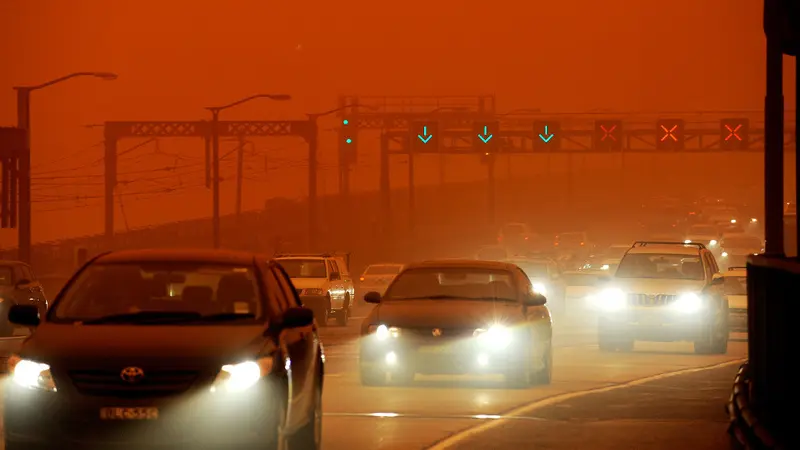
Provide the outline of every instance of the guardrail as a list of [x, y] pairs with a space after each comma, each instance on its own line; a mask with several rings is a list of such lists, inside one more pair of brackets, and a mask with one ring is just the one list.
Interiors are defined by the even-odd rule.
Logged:
[[[730, 414], [737, 419], [731, 430], [748, 443], [744, 448], [752, 449], [785, 448], [800, 448], [799, 418], [800, 414], [800, 390], [797, 385], [797, 374], [793, 369], [800, 344], [800, 335], [797, 331], [797, 321], [800, 316], [800, 262], [795, 259], [771, 256], [751, 256], [747, 264], [748, 296], [748, 363], [738, 375], [732, 398], [735, 408]], [[775, 440], [785, 447], [780, 447]]]
[[733, 390], [726, 407], [730, 422], [728, 430], [731, 436], [733, 447], [746, 450], [782, 450], [786, 447], [781, 446], [758, 419], [752, 408], [750, 400], [751, 381], [748, 363], [744, 363], [740, 368], [734, 380]]

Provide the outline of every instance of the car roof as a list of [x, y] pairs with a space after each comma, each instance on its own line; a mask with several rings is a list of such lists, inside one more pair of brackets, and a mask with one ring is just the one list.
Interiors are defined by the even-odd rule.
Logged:
[[225, 250], [199, 249], [140, 249], [138, 250], [124, 250], [109, 252], [98, 257], [95, 262], [100, 264], [152, 262], [194, 262], [241, 265], [251, 265], [259, 258], [256, 254], [248, 252]]
[[700, 250], [696, 246], [689, 244], [677, 243], [675, 244], [650, 244], [643, 246], [632, 247], [626, 254], [662, 254], [679, 255], [696, 256], [700, 254]]
[[462, 259], [454, 260], [431, 260], [410, 264], [405, 267], [405, 270], [425, 268], [455, 268], [476, 269], [499, 270], [508, 270], [508, 271], [516, 269], [515, 265], [507, 262], [476, 260]]

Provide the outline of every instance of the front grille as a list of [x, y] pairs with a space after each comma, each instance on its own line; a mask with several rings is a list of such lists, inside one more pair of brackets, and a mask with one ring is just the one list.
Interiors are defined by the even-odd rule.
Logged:
[[161, 397], [179, 394], [188, 390], [199, 377], [199, 372], [191, 370], [170, 370], [160, 369], [146, 370], [143, 378], [139, 381], [134, 383], [128, 382], [122, 379], [121, 370], [94, 369], [96, 370], [73, 370], [68, 373], [75, 387], [81, 394], [95, 396], [105, 396], [122, 398], [137, 397]]
[[672, 303], [677, 300], [677, 295], [665, 294], [628, 294], [628, 303], [633, 306], [664, 306]]
[[[473, 336], [475, 329], [471, 328], [464, 329], [462, 328], [444, 328], [430, 327], [428, 328], [413, 328], [411, 329], [403, 328], [401, 333], [414, 335], [415, 337], [427, 339], [433, 339], [448, 340], [469, 338]], [[434, 336], [434, 330], [439, 330], [438, 336]]]

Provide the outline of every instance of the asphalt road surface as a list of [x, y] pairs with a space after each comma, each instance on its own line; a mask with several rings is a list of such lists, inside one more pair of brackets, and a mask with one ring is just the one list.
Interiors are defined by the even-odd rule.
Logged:
[[[348, 327], [329, 326], [321, 331], [326, 353], [326, 379], [324, 397], [323, 449], [327, 450], [390, 449], [463, 449], [528, 448], [573, 450], [577, 448], [608, 449], [728, 449], [724, 405], [739, 361], [746, 357], [746, 343], [742, 338], [731, 341], [727, 355], [702, 356], [693, 354], [691, 343], [638, 343], [633, 353], [600, 353], [597, 348], [594, 328], [584, 325], [565, 325], [556, 327], [554, 341], [554, 372], [552, 385], [518, 390], [503, 389], [502, 377], [419, 377], [411, 387], [361, 387], [358, 374], [357, 335], [359, 325], [368, 307], [361, 307]], [[9, 348], [9, 342], [0, 342], [0, 353]]]

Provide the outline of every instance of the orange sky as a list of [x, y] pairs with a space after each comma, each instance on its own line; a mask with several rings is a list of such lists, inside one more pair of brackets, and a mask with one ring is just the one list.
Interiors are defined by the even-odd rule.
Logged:
[[[568, 0], [551, 2], [449, 0], [390, 2], [367, 2], [363, 0], [271, 2], [260, 0], [199, 1], [3, 0], [0, 11], [0, 125], [15, 124], [13, 85], [38, 83], [73, 71], [112, 71], [120, 74], [118, 81], [76, 80], [35, 93], [33, 100], [34, 241], [102, 231], [101, 186], [102, 165], [91, 164], [101, 156], [102, 130], [83, 126], [110, 120], [188, 120], [205, 118], [204, 106], [226, 103], [257, 92], [291, 93], [296, 100], [283, 104], [259, 101], [225, 113], [226, 119], [302, 117], [302, 113], [331, 109], [339, 93], [370, 95], [461, 95], [496, 94], [501, 111], [524, 107], [558, 111], [604, 108], [615, 110], [680, 110], [760, 109], [763, 103], [764, 49], [760, 2], [745, 2], [734, 8], [729, 0], [652, 2]], [[167, 140], [147, 145], [122, 159], [121, 173], [151, 170], [144, 181], [120, 186], [129, 227], [208, 215], [211, 195], [203, 188], [192, 188], [202, 180], [198, 165], [203, 146], [199, 140]], [[258, 208], [268, 196], [298, 197], [305, 193], [304, 144], [299, 140], [259, 140], [248, 159], [245, 207]], [[334, 143], [328, 134], [322, 144], [321, 191], [332, 193], [336, 190]], [[353, 177], [356, 189], [376, 186], [375, 158], [365, 156]], [[787, 107], [794, 108], [794, 59], [787, 59]], [[483, 174], [466, 165], [449, 168], [451, 178], [478, 178]], [[233, 183], [224, 182], [224, 213], [233, 210]], [[420, 182], [434, 182], [439, 171], [420, 167]], [[0, 245], [14, 243], [14, 232], [0, 231]], [[155, 195], [160, 189], [181, 187], [177, 193]], [[126, 140], [119, 144], [123, 150], [142, 141]], [[234, 166], [226, 164], [222, 176], [230, 178]], [[173, 172], [156, 172], [166, 167], [177, 167]], [[69, 196], [93, 197], [78, 202]], [[126, 227], [118, 212], [117, 226]], [[264, 154], [271, 170], [264, 172]]]

